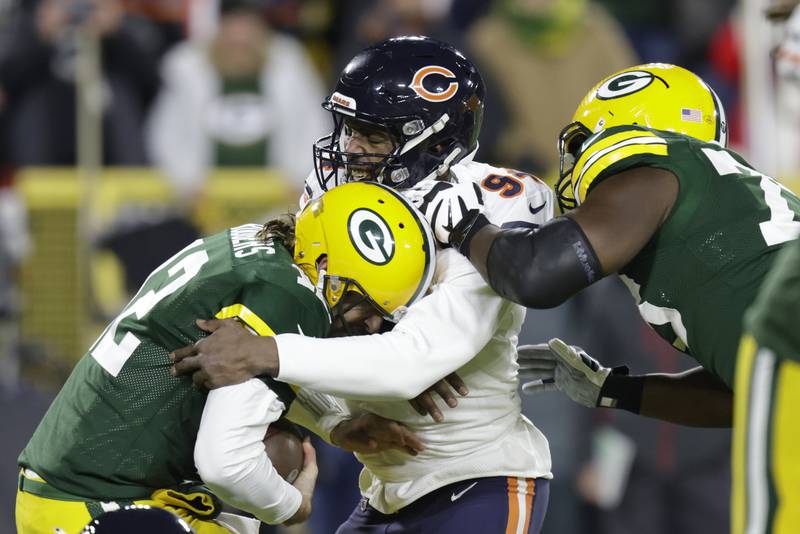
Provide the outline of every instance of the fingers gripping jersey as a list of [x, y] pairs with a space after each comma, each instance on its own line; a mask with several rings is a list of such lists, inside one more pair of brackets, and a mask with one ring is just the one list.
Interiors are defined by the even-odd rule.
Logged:
[[583, 202], [597, 184], [619, 172], [636, 167], [657, 167], [672, 172], [679, 180], [680, 190], [670, 215], [655, 235], [620, 274], [636, 300], [642, 316], [664, 339], [689, 354], [731, 386], [744, 311], [753, 300], [778, 251], [800, 233], [800, 200], [777, 182], [753, 169], [735, 152], [683, 135], [638, 127], [626, 126], [607, 129], [587, 139], [573, 171], [573, 181], [577, 202]]
[[[282, 246], [256, 238], [260, 225], [244, 225], [195, 242], [165, 262], [150, 275], [136, 295], [79, 362], [19, 458], [20, 464], [31, 469], [62, 491], [89, 498], [135, 498], [148, 495], [154, 489], [198, 479], [193, 458], [196, 437], [207, 394], [192, 386], [191, 377], [171, 377], [169, 351], [195, 342], [205, 334], [194, 325], [196, 317], [237, 317], [251, 330], [262, 335], [286, 332], [301, 332], [311, 336], [325, 336], [329, 325], [328, 308]], [[288, 409], [295, 393], [285, 384], [265, 379]]]

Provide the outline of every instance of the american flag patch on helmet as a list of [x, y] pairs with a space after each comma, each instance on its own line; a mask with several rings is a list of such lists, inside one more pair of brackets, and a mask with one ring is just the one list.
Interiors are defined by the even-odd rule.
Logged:
[[688, 122], [702, 123], [702, 114], [700, 110], [687, 108], [681, 108], [681, 120]]

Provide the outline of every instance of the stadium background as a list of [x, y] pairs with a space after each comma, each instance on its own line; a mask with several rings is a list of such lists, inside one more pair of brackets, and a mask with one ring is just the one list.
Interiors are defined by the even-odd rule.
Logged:
[[[603, 76], [628, 65], [648, 61], [674, 62], [700, 74], [718, 91], [730, 115], [732, 144], [757, 167], [795, 188], [800, 154], [793, 93], [776, 78], [771, 53], [782, 29], [766, 20], [767, 0], [653, 1], [611, 0], [0, 0], [0, 425], [0, 533], [12, 532], [17, 456], [74, 363], [151, 269], [196, 236], [290, 210], [312, 165], [311, 142], [331, 127], [319, 104], [347, 60], [363, 46], [394, 34], [421, 33], [452, 42], [477, 64], [489, 85], [479, 159], [553, 178], [556, 163], [556, 138], [583, 94]], [[525, 412], [551, 440], [555, 476], [545, 533], [726, 532], [729, 433], [688, 429], [614, 413], [585, 410], [555, 394], [523, 399]], [[537, 342], [559, 335], [609, 364], [629, 363], [634, 371], [674, 371], [692, 364], [649, 333], [621, 286], [610, 279], [551, 312], [530, 311], [520, 341]], [[183, 139], [169, 104], [194, 97], [175, 75], [193, 76], [190, 53], [213, 55], [215, 86], [228, 96], [243, 92], [236, 83], [247, 77], [250, 93], [260, 93], [261, 121], [251, 125], [242, 113], [253, 108], [232, 97], [193, 123], [208, 129], [204, 155]], [[293, 532], [331, 533], [357, 503], [357, 467], [350, 456], [322, 445], [319, 483], [312, 520]], [[262, 50], [250, 66], [227, 61], [225, 53], [248, 48], [247, 35], [283, 58], [278, 60]], [[290, 79], [297, 85], [269, 90], [267, 79]], [[280, 122], [281, 109], [294, 107], [290, 124]], [[225, 29], [225, 17], [249, 17]]]

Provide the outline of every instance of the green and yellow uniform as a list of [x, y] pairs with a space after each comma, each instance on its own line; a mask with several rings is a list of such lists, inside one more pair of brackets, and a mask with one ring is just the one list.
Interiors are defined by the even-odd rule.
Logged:
[[733, 482], [733, 532], [737, 534], [748, 532], [785, 534], [797, 532], [800, 520], [800, 429], [796, 417], [800, 401], [800, 331], [796, 322], [800, 313], [800, 240], [786, 247], [768, 275], [756, 300], [745, 316], [745, 331], [740, 348], [736, 379], [736, 393]]
[[[162, 491], [187, 482], [201, 484], [192, 457], [207, 393], [193, 387], [190, 378], [171, 376], [169, 352], [198, 340], [204, 333], [195, 326], [196, 317], [237, 318], [259, 336], [289, 332], [324, 337], [331, 323], [327, 306], [304, 273], [293, 263], [291, 255], [282, 245], [256, 238], [260, 225], [244, 225], [194, 242], [153, 271], [136, 295], [78, 363], [18, 460], [23, 468], [17, 502], [17, 529], [22, 533], [52, 532], [59, 525], [66, 532], [76, 531], [108, 506], [107, 501], [154, 501], [161, 506], [172, 503], [183, 516], [191, 508], [201, 517], [212, 505], [200, 498], [195, 507], [170, 500], [181, 494]], [[263, 378], [288, 408], [295, 395], [288, 385]], [[200, 532], [220, 532], [202, 521], [192, 525]]]
[[679, 194], [667, 219], [646, 245], [620, 273], [637, 302], [641, 315], [662, 337], [679, 349], [689, 354], [728, 385], [733, 386], [742, 317], [755, 298], [763, 280], [786, 242], [794, 240], [800, 232], [800, 199], [772, 179], [754, 170], [737, 154], [718, 145], [680, 134], [634, 126], [616, 126], [602, 131], [588, 138], [572, 172], [572, 181], [576, 197], [581, 203], [603, 179], [635, 167], [653, 167], [671, 171], [679, 180]]

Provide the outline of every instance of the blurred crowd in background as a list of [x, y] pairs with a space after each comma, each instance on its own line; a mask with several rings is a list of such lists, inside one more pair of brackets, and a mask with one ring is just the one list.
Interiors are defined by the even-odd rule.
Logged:
[[[312, 168], [312, 142], [332, 129], [332, 120], [319, 106], [346, 62], [364, 46], [397, 34], [425, 34], [454, 44], [478, 66], [487, 84], [486, 112], [480, 140], [480, 161], [521, 169], [551, 180], [557, 173], [557, 137], [585, 93], [600, 79], [626, 66], [653, 61], [680, 64], [701, 76], [718, 92], [729, 115], [731, 145], [748, 156], [759, 141], [748, 127], [742, 18], [752, 3], [732, 0], [661, 0], [283, 0], [0, 0], [0, 424], [0, 533], [12, 532], [17, 456], [79, 354], [63, 354], [21, 334], [18, 323], [30, 309], [20, 297], [19, 282], [35, 242], [28, 233], [33, 221], [18, 188], [24, 170], [33, 167], [77, 167], [81, 162], [76, 91], [80, 91], [80, 35], [97, 36], [100, 82], [92, 96], [102, 124], [99, 160], [104, 167], [155, 168], [172, 193], [171, 210], [137, 212], [92, 243], [117, 253], [125, 270], [125, 288], [133, 292], [152, 267], [200, 233], [191, 213], [200, 201], [213, 202], [204, 187], [216, 168], [263, 168], [279, 173], [294, 196]], [[556, 393], [523, 398], [524, 412], [550, 439], [555, 477], [544, 533], [714, 533], [728, 530], [729, 432], [689, 429], [615, 412], [586, 410]], [[664, 344], [646, 327], [618, 280], [607, 280], [554, 310], [529, 312], [520, 343], [563, 337], [609, 365], [628, 363], [634, 372], [673, 371], [692, 366], [690, 360]], [[358, 501], [357, 464], [351, 455], [320, 445], [320, 475], [314, 513], [305, 533], [331, 533]], [[790, 177], [796, 173], [797, 149], [766, 169]], [[767, 77], [774, 74], [768, 45], [762, 59]], [[794, 96], [788, 89], [783, 96], [791, 107]], [[760, 3], [755, 12], [767, 26]]]

